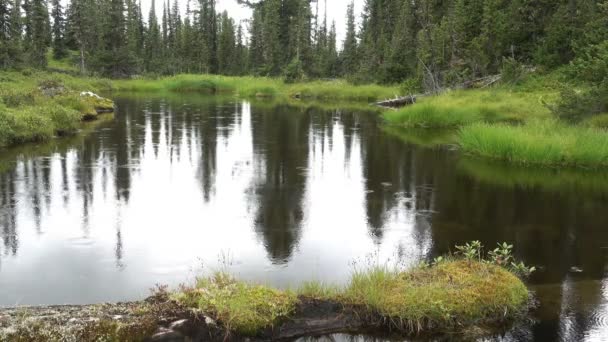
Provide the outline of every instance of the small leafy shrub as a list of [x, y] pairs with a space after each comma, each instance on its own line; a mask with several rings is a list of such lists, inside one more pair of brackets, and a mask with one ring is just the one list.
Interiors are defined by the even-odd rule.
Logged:
[[30, 105], [34, 105], [36, 101], [36, 94], [32, 91], [27, 91], [20, 89], [12, 90], [14, 89], [8, 89], [0, 89], [0, 98], [4, 104], [8, 107], [16, 107]]
[[473, 261], [479, 261], [499, 266], [521, 277], [528, 277], [537, 269], [534, 267], [525, 265], [523, 262], [516, 262], [513, 255], [513, 245], [509, 244], [505, 242], [497, 244], [497, 247], [487, 253], [487, 258], [483, 252], [483, 246], [480, 241], [474, 241], [458, 246], [457, 244], [456, 249], [459, 251], [456, 253], [461, 255], [470, 262]]
[[604, 112], [608, 111], [608, 79], [598, 85], [592, 86], [589, 90], [583, 91], [578, 91], [567, 86], [562, 89], [559, 101], [554, 105], [550, 107], [554, 115], [560, 119], [572, 123], [577, 123]]
[[81, 120], [82, 115], [76, 110], [64, 107], [56, 104], [50, 105], [39, 109], [49, 116], [55, 127], [58, 134], [61, 135], [70, 134], [76, 131]]
[[302, 63], [299, 58], [295, 57], [285, 68], [284, 73], [284, 79], [285, 83], [294, 83], [303, 81], [305, 79], [305, 75]]
[[462, 255], [465, 259], [470, 260], [481, 260], [481, 251], [483, 247], [480, 241], [474, 241], [467, 243], [464, 245], [460, 245], [455, 246], [458, 251], [458, 254]]
[[509, 57], [510, 58], [504, 58], [502, 62], [501, 70], [500, 70], [502, 78], [502, 82], [512, 84], [516, 84], [521, 80], [525, 73], [525, 69], [523, 65], [513, 58]]
[[586, 121], [586, 125], [595, 128], [604, 129], [608, 129], [608, 113], [603, 113], [605, 114], [600, 114], [592, 117], [587, 120]]
[[35, 107], [28, 107], [27, 109], [18, 111], [0, 110], [0, 128], [2, 131], [0, 134], [0, 145], [4, 146], [27, 142], [35, 142], [50, 139], [54, 133], [54, 127], [52, 121], [48, 117], [38, 114]]
[[401, 94], [404, 95], [411, 95], [415, 94], [420, 93], [422, 89], [421, 84], [419, 79], [414, 78], [410, 78], [405, 80], [400, 84], [399, 89]]

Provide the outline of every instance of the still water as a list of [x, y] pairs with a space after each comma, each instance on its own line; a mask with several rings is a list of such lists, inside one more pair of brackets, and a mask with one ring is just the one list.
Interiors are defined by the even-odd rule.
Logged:
[[358, 110], [323, 110], [317, 107], [276, 105], [210, 97], [126, 97], [117, 99], [118, 110], [113, 119], [97, 124], [89, 134], [44, 145], [5, 150], [0, 153], [0, 306], [102, 302], [142, 299], [156, 283], [174, 286], [192, 281], [198, 274], [224, 267], [239, 277], [281, 287], [294, 287], [306, 280], [317, 279], [327, 283], [345, 283], [354, 264], [386, 262], [410, 266], [449, 252], [454, 245], [479, 238], [487, 247], [506, 240], [516, 246], [516, 257], [540, 268], [529, 282], [541, 304], [531, 325], [514, 329], [502, 338], [513, 340], [608, 341], [608, 175], [511, 169], [464, 158], [452, 146], [422, 147], [407, 141], [429, 141], [426, 137], [382, 131], [377, 114]]

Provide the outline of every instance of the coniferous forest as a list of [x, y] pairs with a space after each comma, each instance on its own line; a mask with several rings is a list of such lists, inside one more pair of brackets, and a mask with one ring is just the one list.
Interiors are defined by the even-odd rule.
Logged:
[[608, 2], [601, 0], [412, 0], [365, 0], [363, 14], [356, 15], [352, 4], [348, 7], [344, 42], [336, 41], [336, 25], [318, 14], [324, 0], [282, 0], [238, 1], [241, 5], [251, 7], [253, 15], [249, 20], [237, 22], [226, 12], [218, 13], [215, 0], [188, 1], [184, 10], [177, 1], [164, 3], [162, 13], [156, 13], [154, 2], [149, 13], [142, 13], [141, 3], [135, 0], [71, 0], [64, 9], [60, 0], [0, 0], [0, 65], [4, 68], [46, 68], [47, 50], [52, 48], [54, 58], [69, 58], [83, 74], [111, 77], [127, 77], [135, 75], [169, 75], [181, 73], [200, 73], [230, 75], [287, 76], [294, 79], [345, 78], [357, 83], [399, 83], [406, 80], [429, 89], [499, 72], [506, 60], [549, 69], [576, 61], [581, 68], [581, 76], [600, 80], [604, 77], [596, 62], [608, 60]]

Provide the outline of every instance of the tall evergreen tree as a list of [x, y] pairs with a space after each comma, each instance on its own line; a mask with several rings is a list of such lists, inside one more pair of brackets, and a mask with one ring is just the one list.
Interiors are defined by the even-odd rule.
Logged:
[[5, 69], [9, 67], [11, 63], [9, 53], [11, 37], [11, 28], [10, 21], [11, 17], [10, 4], [8, 0], [0, 0], [0, 67]]
[[155, 9], [155, 0], [152, 1], [148, 18], [148, 28], [145, 40], [145, 49], [144, 53], [145, 59], [145, 71], [149, 73], [160, 73], [162, 65], [162, 53], [161, 55], [162, 40]]
[[49, 17], [48, 8], [45, 0], [31, 0], [24, 3], [25, 18], [26, 26], [26, 39], [27, 43], [25, 47], [25, 52], [27, 57], [28, 65], [38, 68], [44, 68], [47, 66], [46, 51], [49, 45], [49, 21], [50, 23]]
[[17, 67], [22, 64], [24, 59], [23, 52], [22, 29], [23, 30], [21, 8], [21, 0], [15, 0], [13, 1], [9, 20], [9, 39], [7, 49], [8, 52], [7, 59], [3, 61], [4, 68], [13, 67]]
[[52, 37], [53, 57], [56, 59], [60, 59], [67, 56], [67, 49], [65, 39], [65, 20], [63, 8], [61, 4], [60, 0], [52, 0], [52, 17], [53, 21], [52, 32]]
[[220, 17], [221, 24], [220, 28], [218, 50], [218, 72], [222, 74], [232, 75], [236, 73], [235, 71], [237, 62], [235, 58], [236, 54], [235, 32], [233, 20], [229, 17], [227, 12], [225, 10]]
[[346, 35], [343, 44], [343, 48], [341, 56], [341, 75], [351, 75], [355, 73], [359, 65], [357, 36], [354, 9], [354, 0], [347, 6]]

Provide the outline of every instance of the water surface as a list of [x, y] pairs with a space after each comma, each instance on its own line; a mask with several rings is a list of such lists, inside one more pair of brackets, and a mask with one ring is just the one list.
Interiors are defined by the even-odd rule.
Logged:
[[[454, 245], [479, 238], [487, 247], [506, 240], [516, 246], [516, 257], [541, 268], [530, 281], [541, 305], [533, 314], [536, 323], [513, 330], [501, 338], [509, 340], [608, 340], [608, 285], [606, 273], [608, 250], [608, 178], [605, 174], [522, 170], [462, 158], [453, 147], [418, 147], [409, 142], [418, 140], [383, 131], [376, 113], [362, 110], [326, 110], [316, 106], [257, 103], [210, 97], [118, 97], [115, 119], [100, 123], [89, 134], [44, 145], [5, 150], [0, 155], [0, 306], [77, 303], [142, 299], [155, 284], [176, 285], [192, 281], [197, 275], [223, 266], [243, 278], [285, 288], [313, 279], [329, 283], [344, 283], [355, 265], [390, 262], [410, 266], [451, 251]], [[333, 339], [351, 339], [339, 334]]]

